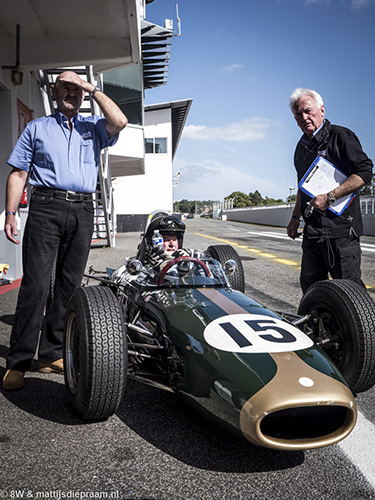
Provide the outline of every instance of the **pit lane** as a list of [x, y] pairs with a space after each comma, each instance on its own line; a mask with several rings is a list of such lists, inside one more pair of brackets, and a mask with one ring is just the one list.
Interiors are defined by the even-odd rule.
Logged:
[[[28, 373], [25, 388], [21, 391], [0, 394], [0, 444], [3, 458], [0, 473], [0, 488], [11, 499], [15, 491], [31, 492], [34, 498], [37, 492], [50, 492], [49, 498], [57, 498], [56, 493], [78, 492], [105, 493], [118, 492], [112, 498], [131, 499], [185, 500], [196, 499], [322, 499], [374, 499], [375, 487], [365, 479], [360, 469], [364, 465], [350, 460], [350, 454], [339, 445], [305, 452], [280, 452], [254, 447], [207, 421], [184, 405], [172, 394], [129, 382], [126, 395], [116, 415], [104, 422], [82, 422], [72, 413], [65, 396], [62, 377], [58, 375], [43, 375], [34, 371]], [[295, 311], [301, 297], [298, 279], [301, 244], [285, 238], [281, 229], [201, 219], [186, 221], [188, 228], [184, 246], [204, 249], [213, 244], [232, 244], [241, 256], [246, 276], [246, 294], [270, 307]], [[125, 256], [133, 255], [140, 238], [136, 232], [117, 236], [116, 248], [112, 249], [97, 246], [91, 250], [88, 265], [98, 270], [121, 265]], [[373, 443], [373, 425], [375, 418], [373, 403], [375, 393], [374, 389], [357, 398], [359, 409], [365, 420], [361, 422], [360, 437], [353, 432], [350, 444], [357, 448], [352, 457], [365, 454], [368, 442]], [[5, 373], [5, 358], [17, 294], [16, 289], [0, 295], [0, 377]], [[363, 277], [372, 295], [375, 283], [371, 252], [363, 251]], [[363, 471], [371, 482], [371, 461]], [[367, 237], [362, 241], [373, 248], [373, 239]], [[268, 236], [270, 232], [280, 236]]]

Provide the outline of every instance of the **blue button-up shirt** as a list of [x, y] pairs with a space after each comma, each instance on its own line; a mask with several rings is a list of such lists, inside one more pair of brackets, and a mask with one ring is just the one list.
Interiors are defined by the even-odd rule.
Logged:
[[84, 117], [78, 114], [72, 121], [73, 128], [70, 130], [65, 116], [57, 110], [54, 115], [36, 119], [28, 124], [16, 144], [8, 160], [8, 164], [13, 167], [30, 172], [29, 177], [29, 183], [34, 186], [41, 186], [64, 190], [91, 193], [95, 191], [97, 183], [97, 177], [101, 149], [113, 145], [117, 142], [118, 134], [108, 139], [105, 118], [97, 116]]

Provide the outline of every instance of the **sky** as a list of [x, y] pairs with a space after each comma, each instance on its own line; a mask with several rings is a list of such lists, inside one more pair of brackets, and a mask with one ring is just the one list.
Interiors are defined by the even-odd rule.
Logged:
[[[314, 88], [323, 98], [327, 117], [332, 123], [347, 127], [355, 132], [369, 158], [375, 159], [375, 0], [178, 0], [178, 10], [181, 21], [181, 36], [173, 36], [167, 84], [158, 88], [147, 90], [145, 96], [146, 104], [192, 99], [192, 104], [173, 164], [174, 175], [180, 172], [178, 184], [174, 189], [174, 200], [210, 200], [221, 201], [235, 191], [249, 193], [258, 190], [263, 197], [284, 199], [296, 190], [296, 177], [293, 162], [294, 149], [302, 133], [298, 127], [289, 107], [289, 97], [296, 87]], [[147, 8], [146, 20], [164, 26], [164, 19], [173, 19], [177, 33], [176, 0], [154, 0]]]

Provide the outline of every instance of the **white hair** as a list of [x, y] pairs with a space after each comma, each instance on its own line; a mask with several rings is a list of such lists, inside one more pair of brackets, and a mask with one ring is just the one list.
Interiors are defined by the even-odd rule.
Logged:
[[313, 98], [315, 102], [318, 107], [324, 106], [324, 103], [322, 97], [316, 91], [311, 89], [297, 87], [293, 92], [290, 97], [290, 99], [289, 104], [292, 112], [295, 116], [296, 111], [296, 107], [299, 100], [304, 97], [309, 96]]

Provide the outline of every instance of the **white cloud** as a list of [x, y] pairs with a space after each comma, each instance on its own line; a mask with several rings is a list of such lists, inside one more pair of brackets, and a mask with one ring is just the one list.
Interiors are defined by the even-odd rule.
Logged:
[[331, 0], [305, 0], [305, 3], [306, 5], [313, 4], [327, 5], [331, 3]]
[[254, 141], [263, 140], [266, 136], [266, 131], [274, 124], [271, 120], [263, 118], [254, 117], [252, 118], [247, 118], [237, 123], [233, 123], [216, 127], [210, 127], [203, 125], [189, 125], [184, 128], [183, 135], [183, 139], [202, 141], [217, 140], [235, 142]]
[[366, 7], [370, 4], [370, 0], [351, 0], [351, 5], [353, 9], [355, 9], [359, 10], [364, 7]]
[[223, 66], [221, 69], [221, 71], [226, 72], [233, 72], [237, 70], [245, 68], [245, 66], [237, 63], [234, 63], [228, 66]]
[[[368, 6], [374, 0], [349, 0], [350, 5], [352, 9], [359, 10]], [[328, 5], [332, 3], [332, 0], [305, 0], [305, 5], [314, 4], [324, 5]]]
[[[274, 182], [266, 178], [259, 177], [243, 171], [236, 167], [213, 160], [208, 160], [195, 162], [191, 162], [185, 159], [176, 159], [174, 168], [181, 172], [178, 185], [174, 190], [174, 200], [186, 199], [191, 200], [209, 200], [220, 201], [233, 192], [238, 190], [247, 193], [257, 190], [264, 196], [280, 198], [285, 198], [288, 194], [287, 190], [281, 185], [279, 181]], [[265, 176], [269, 177], [269, 172], [264, 172]]]

